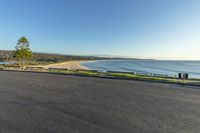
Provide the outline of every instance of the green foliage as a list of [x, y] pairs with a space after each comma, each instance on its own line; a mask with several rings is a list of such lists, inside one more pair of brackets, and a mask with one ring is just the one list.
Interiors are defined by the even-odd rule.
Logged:
[[22, 69], [24, 69], [26, 61], [27, 61], [28, 64], [32, 56], [32, 52], [29, 46], [29, 42], [27, 38], [25, 37], [21, 37], [18, 41], [18, 42], [15, 48], [16, 48], [15, 55], [15, 57], [21, 61], [21, 65]]
[[27, 38], [25, 37], [21, 37], [18, 41], [16, 48], [17, 50], [29, 48], [29, 42]]
[[22, 59], [23, 58], [28, 60], [29, 62], [32, 56], [32, 53], [30, 49], [27, 48], [25, 49], [16, 50], [15, 56], [19, 59]]

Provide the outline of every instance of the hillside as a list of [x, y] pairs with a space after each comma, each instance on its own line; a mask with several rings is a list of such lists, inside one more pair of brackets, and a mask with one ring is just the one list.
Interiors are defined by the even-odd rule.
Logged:
[[[103, 57], [86, 56], [80, 56], [64, 55], [57, 54], [43, 53], [38, 53], [34, 52], [33, 55], [32, 60], [30, 61], [35, 62], [43, 62], [50, 63], [66, 61], [77, 60], [92, 60], [107, 59]], [[0, 50], [0, 61], [14, 61], [18, 60], [14, 57], [14, 51], [8, 50]]]

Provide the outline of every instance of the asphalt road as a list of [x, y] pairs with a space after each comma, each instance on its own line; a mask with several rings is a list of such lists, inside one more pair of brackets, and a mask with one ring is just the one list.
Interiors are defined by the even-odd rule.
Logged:
[[73, 76], [50, 74], [27, 73], [13, 72], [0, 72], [0, 133], [200, 133], [200, 88], [195, 88], [176, 85], [153, 83], [135, 81], [94, 78]]

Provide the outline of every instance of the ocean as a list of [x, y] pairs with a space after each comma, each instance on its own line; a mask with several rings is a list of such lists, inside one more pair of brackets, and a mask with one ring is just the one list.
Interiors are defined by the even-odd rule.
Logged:
[[178, 73], [188, 73], [189, 75], [189, 77], [196, 78], [200, 78], [200, 61], [173, 61], [153, 60], [103, 60], [101, 61], [93, 61], [81, 63], [81, 65], [82, 65], [92, 70], [105, 71], [113, 71], [130, 72], [134, 72], [140, 74], [155, 74], [159, 75], [172, 76], [174, 77], [178, 75]]
[[8, 64], [12, 64], [16, 62], [0, 62], [0, 65]]

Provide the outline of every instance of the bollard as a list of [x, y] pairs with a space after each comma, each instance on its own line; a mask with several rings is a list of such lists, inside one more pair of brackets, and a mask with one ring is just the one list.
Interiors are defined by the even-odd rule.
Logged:
[[181, 79], [182, 79], [182, 73], [178, 73], [178, 78]]

